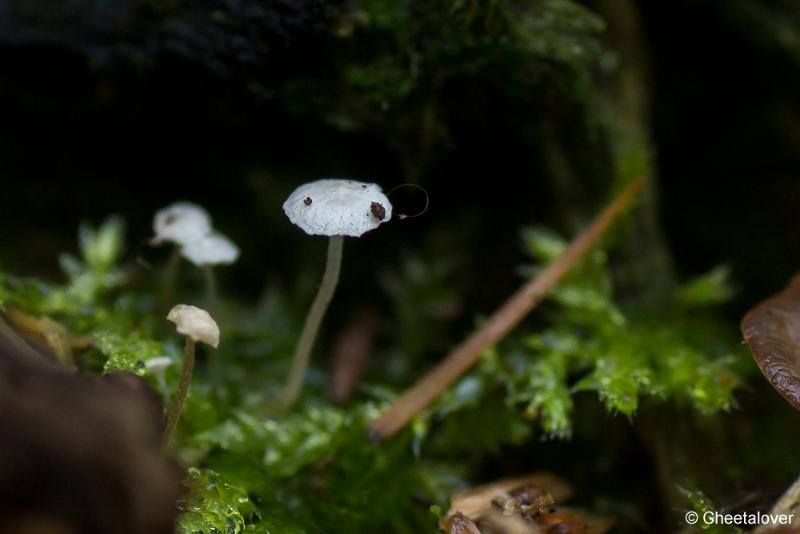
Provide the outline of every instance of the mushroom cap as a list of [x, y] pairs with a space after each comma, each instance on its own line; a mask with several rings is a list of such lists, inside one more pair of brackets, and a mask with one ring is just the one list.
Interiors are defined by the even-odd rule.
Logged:
[[220, 334], [219, 328], [217, 324], [207, 311], [191, 305], [179, 304], [171, 309], [166, 319], [176, 324], [176, 328], [178, 332], [187, 336], [195, 341], [199, 341], [207, 344], [215, 348], [218, 347]]
[[200, 239], [212, 231], [210, 215], [201, 207], [188, 201], [177, 202], [158, 211], [154, 217], [153, 228], [155, 235], [150, 244], [160, 244], [166, 241], [175, 243], [182, 246]]
[[200, 238], [182, 245], [181, 250], [181, 255], [188, 260], [197, 266], [223, 264], [233, 264], [238, 258], [240, 253], [239, 249], [231, 240], [221, 233], [216, 232], [212, 232]]
[[362, 182], [346, 179], [323, 179], [302, 185], [293, 192], [283, 204], [283, 208], [290, 221], [310, 235], [339, 236], [357, 237], [391, 219], [392, 205], [377, 184]]
[[145, 360], [144, 363], [146, 370], [152, 373], [157, 374], [163, 374], [164, 370], [168, 367], [172, 365], [172, 359], [166, 356], [158, 356]]

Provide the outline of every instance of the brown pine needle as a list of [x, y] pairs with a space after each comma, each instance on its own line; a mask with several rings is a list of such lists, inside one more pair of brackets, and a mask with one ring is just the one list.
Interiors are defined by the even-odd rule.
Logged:
[[379, 441], [392, 436], [436, 398], [476, 362], [484, 351], [498, 342], [510, 332], [590, 249], [607, 230], [614, 221], [631, 203], [644, 184], [644, 178], [637, 178], [629, 183], [623, 190], [587, 228], [573, 240], [563, 253], [537, 276], [528, 281], [498, 308], [481, 327], [451, 351], [445, 359], [403, 394], [379, 417], [368, 425], [368, 431], [375, 441]]

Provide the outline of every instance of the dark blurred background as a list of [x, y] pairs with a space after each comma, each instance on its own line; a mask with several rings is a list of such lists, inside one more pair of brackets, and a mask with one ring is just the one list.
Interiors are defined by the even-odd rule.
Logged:
[[[409, 181], [427, 188], [431, 209], [422, 217], [394, 223], [348, 246], [346, 278], [369, 284], [366, 274], [378, 264], [391, 264], [438, 232], [434, 247], [449, 246], [463, 254], [455, 277], [463, 293], [485, 310], [517, 283], [509, 273], [520, 260], [518, 229], [525, 224], [545, 224], [570, 234], [561, 206], [576, 199], [592, 210], [604, 199], [610, 184], [605, 158], [597, 156], [598, 133], [586, 130], [583, 107], [588, 98], [575, 98], [558, 62], [545, 57], [540, 73], [524, 82], [531, 94], [519, 94], [492, 64], [459, 71], [433, 63], [460, 60], [443, 54], [426, 58], [434, 32], [423, 20], [416, 29], [426, 74], [439, 79], [377, 103], [372, 94], [354, 94], [347, 65], [407, 54], [393, 49], [393, 24], [412, 26], [407, 20], [365, 23], [353, 4], [312, 0], [255, 3], [199, 2], [190, 7], [177, 2], [17, 2], [0, 1], [0, 179], [2, 194], [0, 263], [16, 273], [56, 275], [55, 253], [74, 247], [76, 225], [118, 212], [127, 219], [132, 250], [140, 250], [155, 210], [177, 199], [190, 199], [210, 208], [218, 226], [240, 244], [245, 253], [229, 283], [250, 294], [271, 276], [281, 278], [323, 250], [323, 244], [291, 227], [281, 212], [281, 201], [299, 183], [321, 177], [351, 177], [379, 182], [386, 190]], [[659, 190], [657, 213], [680, 276], [701, 272], [720, 262], [729, 262], [741, 290], [738, 311], [779, 286], [800, 266], [800, 233], [796, 232], [800, 199], [800, 78], [796, 7], [790, 2], [734, 1], [631, 3], [640, 21], [647, 72], [642, 74], [652, 110], [653, 163]], [[577, 177], [570, 196], [559, 198], [546, 151], [550, 142], [562, 143]], [[415, 212], [424, 200], [415, 190], [401, 189], [395, 196], [399, 211]], [[613, 51], [613, 26], [596, 33], [602, 47]], [[593, 73], [594, 64], [585, 60], [576, 67]]]

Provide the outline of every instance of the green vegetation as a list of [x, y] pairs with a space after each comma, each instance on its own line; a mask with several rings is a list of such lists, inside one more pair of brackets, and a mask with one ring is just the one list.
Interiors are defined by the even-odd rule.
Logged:
[[[186, 484], [190, 493], [182, 505], [181, 529], [186, 533], [326, 531], [332, 523], [350, 531], [366, 531], [387, 524], [402, 533], [434, 528], [437, 519], [412, 498], [447, 508], [448, 493], [468, 483], [468, 469], [456, 461], [461, 451], [488, 455], [505, 445], [521, 446], [535, 437], [570, 439], [575, 420], [582, 417], [572, 398], [581, 392], [592, 392], [611, 417], [617, 412], [632, 419], [645, 399], [690, 407], [705, 415], [733, 407], [733, 394], [742, 379], [735, 363], [743, 355], [733, 336], [708, 338], [710, 319], [701, 319], [707, 307], [729, 293], [726, 276], [719, 269], [686, 285], [675, 293], [673, 305], [647, 304], [658, 314], [616, 301], [606, 251], [597, 249], [552, 293], [539, 323], [526, 325], [484, 356], [481, 364], [417, 419], [412, 428], [389, 442], [375, 445], [363, 430], [398, 389], [384, 386], [377, 374], [347, 406], [337, 407], [326, 401], [324, 388], [315, 379], [296, 408], [284, 418], [268, 416], [285, 374], [299, 319], [284, 308], [285, 297], [269, 293], [255, 311], [226, 301], [220, 310], [222, 339], [218, 354], [224, 371], [220, 383], [212, 383], [207, 372], [195, 376], [178, 433], [177, 456], [192, 464]], [[112, 218], [96, 230], [81, 228], [81, 259], [62, 260], [68, 281], [60, 286], [3, 275], [3, 305], [58, 320], [76, 336], [91, 336], [96, 341], [79, 355], [86, 370], [128, 370], [147, 377], [156, 388], [156, 377], [147, 375], [143, 361], [162, 354], [180, 362], [179, 341], [160, 320], [156, 280], [134, 282], [133, 267], [123, 262], [122, 224]], [[553, 232], [539, 229], [524, 232], [524, 245], [536, 264], [521, 271], [527, 275], [558, 255], [566, 243]], [[177, 364], [168, 370], [167, 381], [171, 392], [177, 383]], [[679, 320], [685, 307], [694, 310], [691, 323]], [[463, 428], [480, 428], [480, 432], [465, 437]]]
[[[81, 374], [132, 371], [149, 382], [167, 406], [178, 382], [184, 348], [165, 316], [178, 301], [207, 307], [222, 330], [219, 350], [199, 347], [189, 395], [169, 452], [187, 469], [179, 523], [181, 534], [340, 532], [435, 532], [453, 492], [498, 478], [549, 470], [575, 487], [575, 506], [614, 518], [621, 532], [681, 528], [685, 510], [765, 509], [800, 469], [800, 456], [787, 428], [796, 428], [796, 417], [762, 381], [737, 330], [740, 313], [795, 266], [795, 232], [796, 162], [777, 148], [800, 146], [796, 66], [800, 15], [790, 2], [665, 3], [619, 0], [401, 0], [249, 2], [72, 1], [43, 15], [37, 5], [11, 1], [7, 49], [32, 47], [19, 63], [65, 66], [81, 89], [42, 88], [39, 71], [3, 88], [4, 99], [42, 121], [2, 137], [3, 189], [28, 200], [28, 174], [53, 175], [85, 186], [79, 195], [47, 204], [49, 220], [33, 224], [20, 201], [10, 230], [1, 232], [0, 308], [51, 319], [68, 330], [67, 345]], [[285, 415], [275, 410], [321, 266], [319, 242], [289, 231], [278, 206], [285, 193], [305, 180], [349, 173], [385, 186], [410, 183], [430, 192], [430, 212], [347, 248], [342, 286], [318, 339], [300, 398]], [[640, 202], [528, 317], [397, 436], [375, 444], [364, 428], [473, 329], [520, 283], [557, 257], [610, 193], [637, 176], [649, 177]], [[202, 202], [242, 248], [242, 262], [220, 274], [216, 300], [204, 296], [199, 271], [184, 269], [170, 295], [168, 261], [146, 245], [147, 206], [167, 195]], [[338, 335], [362, 315], [372, 320], [364, 369], [343, 401], [330, 400]], [[38, 243], [12, 225], [31, 226], [33, 234], [74, 214], [94, 214], [114, 190], [112, 169], [139, 189], [114, 198], [107, 212], [126, 211], [95, 227], [81, 225], [76, 247], [44, 232]], [[650, 104], [661, 90], [660, 131], [701, 147], [672, 164], [675, 147], [658, 147]], [[130, 129], [150, 144], [135, 162], [103, 128]], [[770, 97], [735, 76], [708, 83], [718, 72], [738, 73], [739, 61], [765, 69], [746, 74], [749, 83], [775, 80]], [[714, 47], [706, 58], [683, 31], [698, 16]], [[165, 388], [144, 363], [167, 356]], [[755, 191], [754, 184], [769, 174], [792, 184]], [[70, 130], [86, 114], [93, 142]], [[42, 141], [55, 113], [63, 130]], [[731, 34], [746, 35], [748, 46], [729, 46]], [[658, 62], [647, 55], [660, 42]], [[179, 178], [197, 180], [188, 192]], [[744, 108], [748, 121], [731, 124]]]

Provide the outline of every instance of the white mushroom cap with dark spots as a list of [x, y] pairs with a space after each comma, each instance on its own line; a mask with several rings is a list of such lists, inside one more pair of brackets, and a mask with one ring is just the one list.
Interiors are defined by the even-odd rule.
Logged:
[[207, 311], [191, 305], [179, 304], [171, 309], [167, 316], [168, 320], [176, 324], [176, 328], [178, 332], [187, 336], [195, 341], [199, 341], [207, 344], [215, 348], [218, 347], [220, 334], [219, 328], [217, 324]]
[[391, 219], [392, 207], [388, 199], [382, 192], [380, 186], [375, 184], [345, 179], [323, 179], [300, 186], [290, 195], [282, 206], [290, 221], [310, 235], [339, 236], [357, 237]]
[[166, 241], [175, 243], [182, 246], [195, 241], [210, 233], [212, 229], [210, 216], [203, 208], [193, 203], [182, 201], [173, 204], [158, 211], [155, 216], [153, 226], [155, 235], [151, 242], [153, 244], [160, 244]]
[[198, 239], [184, 244], [181, 248], [181, 255], [194, 264], [198, 266], [224, 264], [231, 264], [235, 262], [239, 256], [240, 252], [238, 247], [228, 238], [222, 234], [217, 232], [213, 232]]

